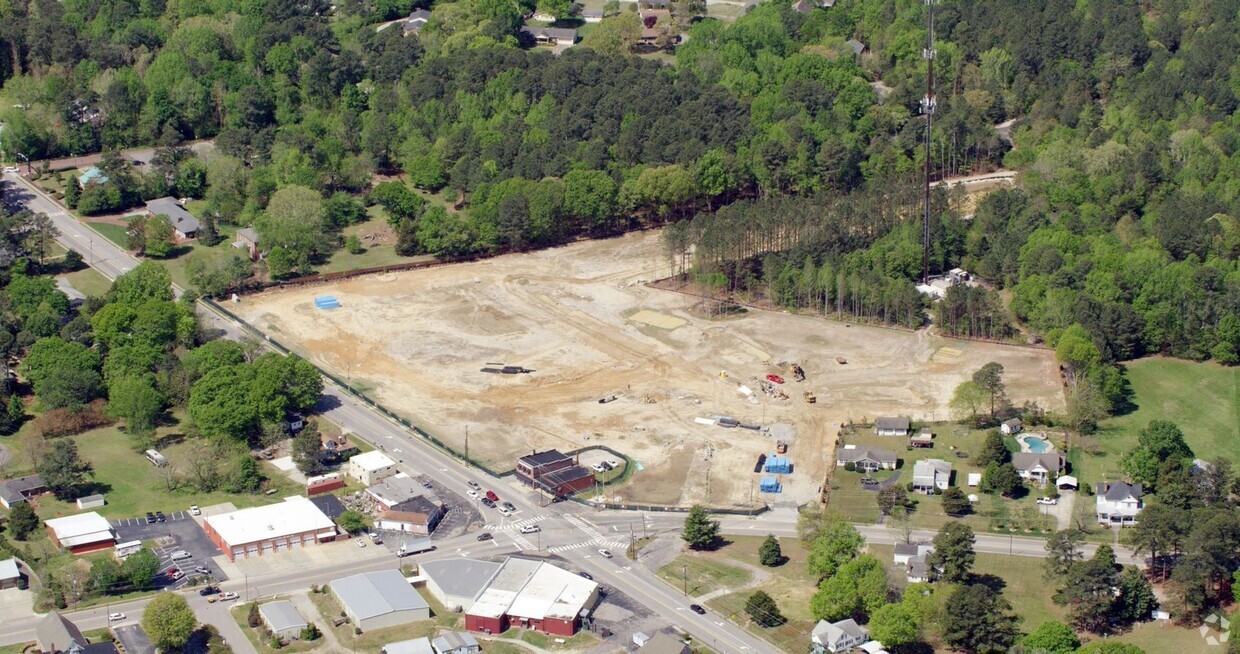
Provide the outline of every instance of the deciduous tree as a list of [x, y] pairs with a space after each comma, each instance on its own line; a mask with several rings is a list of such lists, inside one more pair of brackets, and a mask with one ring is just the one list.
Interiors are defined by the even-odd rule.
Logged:
[[198, 624], [197, 618], [183, 596], [167, 591], [158, 594], [146, 607], [142, 621], [143, 630], [149, 635], [152, 642], [161, 648], [168, 649], [180, 648], [188, 642]]
[[831, 522], [821, 529], [812, 544], [807, 559], [807, 567], [809, 574], [818, 579], [830, 577], [843, 565], [855, 558], [866, 542], [859, 532], [850, 524], [839, 520]]
[[1042, 623], [1032, 632], [1020, 640], [1023, 645], [1033, 651], [1045, 652], [1049, 654], [1070, 654], [1080, 646], [1080, 641], [1073, 630], [1065, 624], [1054, 621], [1048, 621]]

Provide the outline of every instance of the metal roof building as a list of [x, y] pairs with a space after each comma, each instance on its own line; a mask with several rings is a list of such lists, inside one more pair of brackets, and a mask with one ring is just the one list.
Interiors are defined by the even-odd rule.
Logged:
[[428, 637], [419, 638], [386, 644], [381, 649], [381, 654], [436, 654]]
[[384, 570], [355, 575], [330, 582], [329, 586], [354, 624], [364, 630], [399, 625], [430, 618], [429, 605], [398, 570]]
[[306, 497], [294, 496], [286, 498], [282, 503], [236, 511], [207, 517], [204, 523], [204, 530], [208, 536], [230, 560], [264, 554], [285, 549], [334, 540], [336, 535], [335, 523]]
[[502, 566], [498, 563], [468, 559], [454, 559], [452, 560], [431, 561], [421, 564], [420, 571], [427, 577], [426, 590], [448, 610], [461, 609], [471, 606]]
[[495, 634], [501, 633], [511, 627], [528, 628], [559, 636], [572, 636], [579, 626], [581, 617], [589, 612], [597, 602], [599, 587], [597, 583], [545, 562], [518, 558], [508, 558], [484, 590], [466, 611], [466, 627], [471, 630]]
[[272, 633], [283, 638], [297, 637], [308, 624], [290, 601], [281, 600], [261, 605], [259, 609], [260, 616]]
[[111, 524], [96, 512], [88, 512], [45, 521], [45, 525], [54, 543], [59, 547], [67, 549], [76, 554], [84, 553], [114, 547], [117, 538]]

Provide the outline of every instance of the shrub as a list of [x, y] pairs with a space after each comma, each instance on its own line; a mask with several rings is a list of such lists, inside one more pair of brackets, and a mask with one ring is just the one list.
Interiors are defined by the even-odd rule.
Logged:
[[80, 409], [59, 408], [47, 411], [33, 420], [31, 426], [35, 433], [46, 438], [74, 435], [97, 428], [113, 424], [113, 420], [104, 414], [105, 400], [99, 399]]
[[252, 628], [257, 628], [262, 625], [262, 621], [258, 603], [250, 603], [247, 615], [247, 624]]
[[850, 461], [845, 463], [844, 469], [849, 472], [853, 472], [857, 469], [855, 463]]
[[277, 636], [273, 635], [270, 640], [269, 646], [273, 649], [279, 649], [283, 647], [283, 643], [281, 639]]
[[313, 641], [320, 638], [321, 634], [317, 627], [314, 623], [310, 623], [301, 631], [300, 636], [301, 640], [306, 641]]

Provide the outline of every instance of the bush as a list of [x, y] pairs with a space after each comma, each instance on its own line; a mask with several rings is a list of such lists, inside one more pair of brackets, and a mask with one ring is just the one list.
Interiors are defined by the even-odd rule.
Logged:
[[313, 641], [318, 639], [321, 637], [321, 633], [314, 623], [310, 623], [301, 631], [300, 636], [301, 640], [306, 641]]
[[269, 645], [273, 649], [279, 649], [283, 647], [283, 643], [281, 639], [277, 636], [273, 635], [270, 640]]
[[351, 235], [346, 239], [345, 248], [349, 254], [359, 255], [365, 252], [365, 249], [356, 235]]
[[844, 469], [849, 472], [853, 472], [857, 469], [855, 463], [850, 461], [845, 463]]
[[258, 603], [250, 603], [247, 615], [247, 624], [252, 628], [257, 628], [262, 625], [262, 621]]
[[29, 581], [23, 576], [18, 578], [17, 585], [18, 590], [27, 590], [29, 586]]
[[105, 400], [100, 399], [92, 401], [88, 406], [79, 409], [60, 408], [47, 411], [33, 420], [31, 426], [35, 433], [45, 438], [52, 438], [79, 434], [89, 430], [113, 424], [113, 420], [104, 414]]

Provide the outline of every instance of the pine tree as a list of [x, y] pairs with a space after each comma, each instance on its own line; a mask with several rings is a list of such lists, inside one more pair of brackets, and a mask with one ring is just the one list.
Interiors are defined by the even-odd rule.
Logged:
[[694, 505], [690, 510], [685, 520], [682, 539], [686, 541], [691, 549], [698, 550], [707, 549], [714, 546], [718, 537], [720, 526], [719, 522], [710, 518], [705, 508], [700, 505]]
[[745, 606], [745, 611], [755, 623], [763, 627], [774, 627], [784, 624], [787, 620], [780, 612], [775, 600], [768, 594], [760, 590], [753, 593], [748, 599]]
[[783, 562], [782, 550], [779, 541], [772, 535], [768, 535], [760, 547], [758, 554], [760, 562], [763, 566], [773, 567], [778, 565]]
[[13, 507], [9, 514], [7, 530], [17, 540], [24, 540], [39, 527], [39, 519], [29, 504], [25, 502], [17, 502]]

